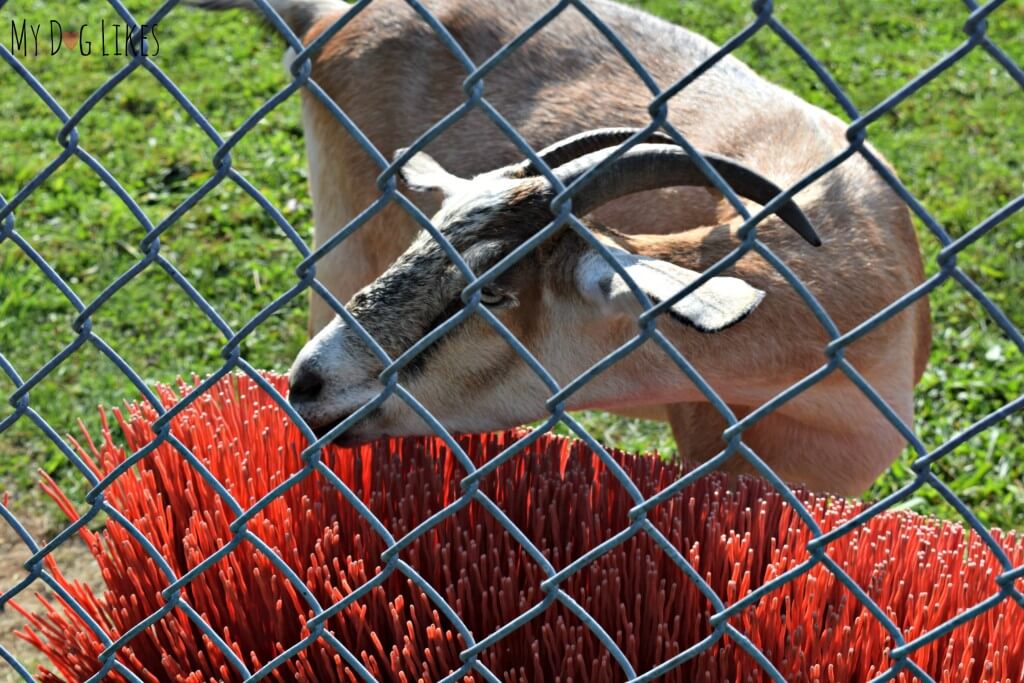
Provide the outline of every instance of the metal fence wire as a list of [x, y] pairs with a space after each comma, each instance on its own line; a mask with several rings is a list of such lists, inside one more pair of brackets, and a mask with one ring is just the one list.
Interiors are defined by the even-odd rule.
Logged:
[[[291, 67], [292, 79], [225, 140], [143, 48], [89, 97], [76, 112], [66, 112], [22, 61], [0, 44], [0, 56], [24, 87], [30, 88], [62, 124], [57, 140], [64, 150], [11, 198], [0, 197], [0, 239], [20, 249], [79, 313], [72, 325], [76, 338], [28, 378], [21, 377], [0, 348], [0, 367], [16, 388], [6, 397], [14, 412], [0, 422], [0, 433], [21, 419], [34, 423], [90, 483], [85, 514], [42, 547], [6, 506], [0, 512], [31, 552], [24, 577], [0, 596], [1, 608], [38, 579], [64, 599], [106, 645], [94, 682], [115, 671], [133, 682], [142, 680], [116, 658], [120, 649], [171, 610], [181, 610], [217, 645], [240, 678], [257, 681], [319, 638], [331, 644], [359, 677], [374, 680], [357, 656], [324, 627], [326, 620], [396, 571], [420, 586], [466, 641], [461, 667], [443, 679], [451, 682], [473, 672], [487, 681], [500, 681], [478, 658], [479, 653], [560, 600], [604, 643], [628, 680], [653, 680], [727, 636], [742, 648], [777, 682], [785, 679], [730, 619], [786, 582], [822, 563], [881, 623], [892, 637], [892, 666], [875, 680], [890, 680], [905, 671], [932, 681], [910, 658], [915, 650], [1008, 599], [1024, 604], [1013, 582], [1024, 576], [1024, 567], [1015, 567], [975, 514], [929, 469], [932, 462], [1024, 405], [1023, 395], [931, 451], [842, 356], [845, 347], [951, 278], [966, 289], [1022, 352], [1024, 338], [1008, 318], [957, 265], [957, 254], [1023, 206], [1024, 195], [1018, 196], [961, 237], [953, 239], [864, 143], [868, 126], [970, 52], [982, 49], [1024, 89], [1024, 71], [986, 35], [986, 19], [1004, 0], [981, 5], [965, 0], [964, 42], [867, 112], [859, 111], [828, 72], [774, 15], [771, 1], [753, 2], [754, 20], [693, 71], [662, 91], [621, 41], [582, 0], [561, 0], [483, 64], [474, 63], [442, 24], [417, 0], [407, 2], [465, 68], [464, 103], [415, 141], [403, 158], [391, 164], [311, 77], [311, 60], [326, 42], [373, 0], [360, 1], [306, 47], [264, 0], [254, 2], [297, 54]], [[502, 324], [480, 307], [479, 290], [546, 236], [566, 223], [583, 235], [587, 230], [571, 213], [570, 195], [525, 141], [487, 100], [484, 80], [488, 72], [563, 11], [576, 9], [607, 38], [608, 47], [627, 61], [650, 90], [650, 124], [625, 146], [633, 145], [655, 129], [667, 130], [689, 153], [695, 151], [667, 121], [667, 103], [706, 70], [760, 31], [774, 32], [810, 68], [849, 118], [847, 150], [798, 181], [746, 222], [739, 247], [707, 272], [715, 274], [751, 250], [771, 262], [802, 296], [830, 337], [821, 374], [844, 372], [902, 434], [916, 454], [914, 481], [826, 535], [790, 489], [741, 440], [744, 427], [809, 386], [806, 380], [789, 388], [748, 418], [736, 420], [711, 388], [654, 326], [663, 305], [640, 316], [636, 339], [609, 355], [568, 386], [559, 386]], [[464, 309], [428, 335], [435, 340], [472, 314], [483, 314], [550, 388], [550, 416], [539, 429], [477, 469], [453, 439], [398, 381], [398, 370], [412, 358], [390, 359], [317, 279], [315, 266], [325, 253], [389, 201], [403, 206], [441, 245], [450, 259], [469, 273], [459, 254], [396, 185], [396, 172], [402, 162], [475, 108], [487, 115], [556, 186], [552, 222], [510, 258], [472, 280], [463, 293]], [[319, 441], [306, 429], [311, 445], [302, 453], [304, 468], [250, 509], [242, 509], [194, 455], [170, 433], [170, 419], [227, 373], [241, 370], [266, 390], [297, 424], [304, 424], [294, 410], [241, 355], [240, 345], [265, 319], [310, 289], [328, 301], [385, 364], [380, 395]], [[315, 470], [336, 486], [389, 545], [380, 558], [382, 573], [334, 605], [313, 604], [308, 636], [256, 671], [249, 668], [185, 600], [182, 588], [241, 543], [248, 542], [284, 570], [287, 565], [247, 526], [254, 516], [287, 487]], [[842, 335], [798, 278], [757, 239], [757, 222], [850, 155], [861, 155], [883, 177], [941, 243], [937, 273], [856, 328]], [[827, 544], [925, 486], [933, 487], [952, 505], [999, 559], [1004, 572], [994, 578], [993, 594], [947, 623], [909, 641], [871, 598], [824, 552]], [[653, 496], [645, 499], [628, 475], [564, 408], [568, 395], [648, 338], [661, 347], [727, 417], [726, 448], [711, 461]], [[812, 532], [808, 561], [727, 605], [648, 519], [646, 512], [737, 452], [774, 485]], [[302, 87], [320, 102], [378, 165], [380, 198], [319, 250], [310, 252], [300, 235], [261, 192], [232, 167], [231, 151], [267, 114]], [[567, 566], [556, 570], [514, 524], [478, 490], [480, 479], [561, 421], [595, 450], [634, 500], [629, 526]], [[159, 224], [152, 224], [133, 197], [99, 160], [82, 148], [76, 126], [109, 93], [138, 68], [150, 72], [218, 148], [212, 159], [216, 173]], [[161, 236], [218, 184], [234, 182], [260, 204], [303, 258], [293, 286], [238, 329], [233, 329], [161, 252]], [[711, 636], [649, 671], [636, 671], [614, 641], [559, 585], [599, 556], [637, 534], [649, 534], [699, 588], [713, 607]], [[393, 394], [414, 409], [450, 447], [464, 466], [463, 497], [397, 539], [321, 461], [321, 446]], [[493, 633], [472, 635], [452, 607], [398, 555], [405, 546], [474, 500], [485, 506], [545, 569], [544, 596], [534, 607]], [[17, 230], [17, 208], [73, 156], [85, 163], [119, 198], [147, 232], [139, 247], [143, 256], [91, 301], [86, 301]], [[223, 365], [178, 405], [167, 410], [146, 383], [94, 329], [93, 317], [115, 293], [153, 266], [164, 270], [223, 335]], [[84, 345], [91, 345], [109, 359], [161, 416], [153, 426], [155, 439], [100, 481], [32, 405], [31, 390]], [[170, 443], [234, 509], [233, 538], [187, 574], [177, 577], [146, 537], [103, 497], [107, 487], [161, 443]], [[113, 642], [44, 567], [43, 559], [101, 512], [123, 525], [168, 577], [164, 606]], [[33, 677], [9, 650], [0, 648], [0, 655], [26, 681]], [[142, 23], [151, 26], [165, 20], [177, 3], [171, 0]], [[129, 10], [117, 0], [109, 3], [128, 26], [141, 26]], [[294, 572], [284, 572], [301, 596], [312, 597]], [[720, 188], [741, 212], [743, 206], [728, 187]]]

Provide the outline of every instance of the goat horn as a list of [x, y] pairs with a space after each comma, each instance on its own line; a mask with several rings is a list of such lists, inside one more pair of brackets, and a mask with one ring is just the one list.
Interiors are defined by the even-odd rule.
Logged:
[[[641, 129], [631, 128], [603, 128], [583, 132], [563, 139], [544, 148], [537, 154], [550, 168], [556, 168], [581, 156], [607, 148], [620, 145], [637, 133]], [[515, 166], [510, 174], [513, 177], [525, 178], [539, 175], [540, 171], [529, 159]], [[674, 144], [674, 139], [663, 133], [654, 131], [640, 142]]]
[[[589, 179], [572, 197], [574, 214], [582, 216], [619, 197], [643, 191], [676, 186], [696, 186], [713, 187], [712, 183], [697, 166], [689, 155], [678, 146], [659, 145], [639, 145], [628, 150], [600, 173]], [[730, 158], [709, 153], [702, 156], [738, 194], [763, 205], [782, 192], [780, 188], [759, 174]], [[792, 199], [776, 209], [776, 214], [810, 244], [820, 247], [821, 241], [805, 215]], [[608, 156], [613, 150], [603, 150], [579, 157], [557, 168], [554, 172], [567, 187]]]

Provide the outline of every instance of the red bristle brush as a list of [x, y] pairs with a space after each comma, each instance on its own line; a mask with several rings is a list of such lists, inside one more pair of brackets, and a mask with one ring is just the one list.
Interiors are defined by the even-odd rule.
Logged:
[[[1001, 565], [978, 537], [958, 526], [901, 511], [879, 515], [828, 546], [828, 553], [884, 611], [910, 641], [994, 594]], [[764, 482], [743, 478], [729, 489], [725, 479], [711, 474], [651, 511], [648, 517], [728, 605], [805, 560], [810, 533], [793, 509]], [[559, 569], [627, 527], [633, 502], [604, 465], [583, 443], [545, 435], [481, 482], [481, 489]], [[893, 639], [875, 617], [820, 563], [735, 616], [730, 623], [760, 649], [788, 681], [867, 681], [890, 668]], [[648, 534], [641, 533], [600, 556], [560, 586], [601, 624], [639, 674], [659, 665], [710, 635], [711, 604]], [[415, 540], [400, 556], [444, 597], [478, 641], [543, 600], [543, 570], [490, 513], [474, 501]], [[299, 456], [307, 440], [255, 381], [240, 375], [222, 380], [173, 419], [173, 432], [246, 509], [303, 466]], [[247, 527], [280, 555], [325, 608], [380, 573], [385, 542], [322, 475], [312, 473], [255, 515]], [[381, 681], [437, 681], [458, 668], [466, 643], [422, 590], [398, 571], [327, 621], [327, 629]], [[271, 561], [251, 543], [243, 542], [185, 587], [182, 594], [253, 672], [308, 634], [309, 605]], [[174, 448], [164, 443], [106, 489], [105, 498], [143, 533], [180, 577], [231, 539], [232, 510]], [[438, 438], [408, 438], [324, 451], [324, 460], [398, 539], [461, 495], [462, 466]], [[479, 660], [504, 681], [622, 681], [627, 676], [591, 630], [563, 604], [558, 602], [483, 652]], [[111, 519], [101, 532], [80, 532], [102, 571], [107, 590], [100, 596], [59, 574], [49, 557], [49, 569], [113, 640], [163, 605], [164, 574], [124, 528]], [[1005, 601], [915, 651], [910, 658], [937, 681], [1024, 681], [1024, 611], [1014, 600]], [[144, 681], [241, 681], [222, 652], [177, 608], [135, 637], [117, 658]], [[48, 656], [53, 669], [40, 668], [40, 681], [84, 681], [99, 668], [100, 641], [66, 604], [44, 600], [40, 614], [18, 607], [29, 623], [19, 634]], [[770, 678], [737, 643], [725, 637], [658, 679], [672, 681], [764, 681]], [[124, 448], [116, 444], [104, 414], [102, 442], [77, 447], [100, 477], [152, 438], [153, 409], [136, 403], [114, 413], [124, 435]], [[322, 637], [274, 670], [271, 680], [322, 682], [359, 680]], [[652, 457], [612, 453], [646, 497], [673, 483], [685, 470]], [[858, 514], [862, 504], [796, 492], [826, 532]], [[522, 433], [459, 437], [459, 442], [478, 466], [510, 444]], [[1022, 544], [1013, 533], [994, 535], [1016, 566], [1024, 563]], [[75, 506], [49, 478], [44, 488], [73, 520]], [[286, 377], [266, 375], [279, 392], [286, 392]], [[180, 397], [164, 387], [160, 397], [169, 407]], [[916, 680], [904, 670], [894, 680]]]

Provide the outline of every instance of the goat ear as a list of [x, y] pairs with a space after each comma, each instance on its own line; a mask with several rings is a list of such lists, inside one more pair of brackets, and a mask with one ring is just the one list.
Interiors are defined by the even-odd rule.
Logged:
[[[418, 152], [408, 159], [399, 170], [400, 177], [413, 191], [440, 191], [446, 198], [454, 194], [464, 187], [469, 181], [454, 175], [445, 170], [435, 159], [423, 152]], [[396, 151], [394, 157], [396, 159], [405, 152], [404, 148]]]
[[[735, 277], [718, 276], [712, 278], [669, 308], [668, 312], [676, 319], [703, 332], [717, 332], [737, 323], [757, 307], [766, 294]], [[626, 282], [599, 253], [590, 250], [581, 258], [575, 273], [577, 287], [584, 298], [596, 304], [609, 314], [626, 314], [635, 316], [642, 312], [642, 305]], [[608, 250], [641, 290], [656, 304], [669, 298], [699, 277], [698, 272], [683, 268], [663, 260], [632, 254], [618, 247], [611, 246]]]

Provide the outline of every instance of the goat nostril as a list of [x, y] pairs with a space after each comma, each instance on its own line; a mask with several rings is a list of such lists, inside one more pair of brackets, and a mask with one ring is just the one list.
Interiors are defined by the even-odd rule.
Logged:
[[289, 400], [293, 402], [296, 401], [304, 402], [311, 401], [317, 398], [323, 386], [323, 381], [318, 373], [306, 370], [300, 370], [293, 377], [289, 384]]

